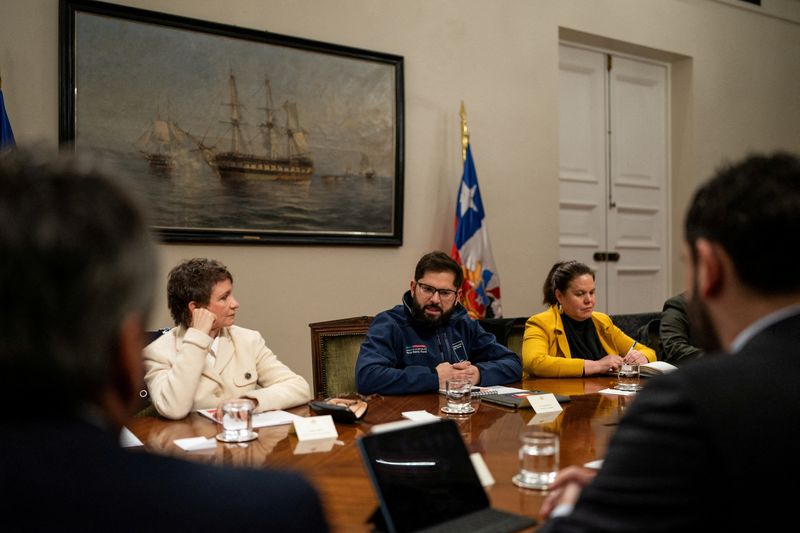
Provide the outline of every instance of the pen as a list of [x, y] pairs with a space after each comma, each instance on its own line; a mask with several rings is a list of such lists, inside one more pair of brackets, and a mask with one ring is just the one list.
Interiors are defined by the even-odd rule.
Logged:
[[638, 341], [634, 341], [627, 353], [624, 359], [625, 362], [629, 362], [627, 359], [630, 353], [634, 348], [637, 345]]

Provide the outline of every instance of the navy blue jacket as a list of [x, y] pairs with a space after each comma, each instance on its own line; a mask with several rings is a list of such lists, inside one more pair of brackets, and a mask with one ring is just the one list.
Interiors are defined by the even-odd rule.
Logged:
[[390, 310], [380, 313], [375, 317], [361, 346], [356, 365], [356, 380], [358, 391], [363, 394], [402, 394], [438, 391], [439, 381], [436, 366], [444, 362], [456, 363], [467, 359], [480, 369], [480, 385], [485, 386], [505, 384], [521, 381], [521, 364], [519, 356], [497, 342], [495, 336], [483, 330], [478, 322], [469, 318], [463, 306], [458, 304], [447, 322], [436, 328], [414, 318], [411, 311], [411, 294], [408, 290], [403, 297], [403, 303]]

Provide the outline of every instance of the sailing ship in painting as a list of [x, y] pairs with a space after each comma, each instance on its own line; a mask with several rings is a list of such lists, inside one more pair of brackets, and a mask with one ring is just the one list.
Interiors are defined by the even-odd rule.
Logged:
[[148, 127], [135, 143], [139, 152], [147, 161], [150, 169], [156, 174], [163, 175], [168, 174], [177, 167], [178, 158], [190, 148], [196, 148], [196, 140], [188, 132], [184, 130], [175, 122], [169, 119], [165, 120], [158, 116], [152, 121]]
[[362, 154], [360, 167], [360, 171], [361, 175], [368, 179], [371, 179], [375, 177], [375, 171], [371, 164], [367, 155], [363, 153]]
[[231, 71], [229, 79], [230, 102], [222, 105], [230, 106], [230, 117], [226, 123], [230, 125], [228, 137], [230, 144], [228, 149], [219, 149], [214, 146], [207, 146], [201, 143], [200, 147], [208, 163], [222, 179], [237, 178], [294, 181], [306, 181], [311, 179], [314, 169], [314, 165], [306, 138], [306, 132], [300, 127], [296, 103], [287, 101], [278, 109], [273, 104], [271, 87], [269, 79], [264, 79], [265, 99], [265, 107], [260, 108], [264, 113], [264, 121], [258, 124], [261, 141], [260, 151], [256, 151], [243, 133], [242, 125], [246, 124], [242, 119], [235, 76]]

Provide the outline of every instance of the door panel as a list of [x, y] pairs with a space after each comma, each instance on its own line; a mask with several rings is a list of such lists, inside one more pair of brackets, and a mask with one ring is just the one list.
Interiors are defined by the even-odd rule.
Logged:
[[[609, 313], [633, 313], [659, 310], [668, 293], [667, 144], [667, 70], [663, 66], [614, 56], [611, 71], [607, 67], [608, 56], [601, 52], [560, 45], [560, 258], [583, 261], [596, 271], [597, 309]], [[619, 261], [594, 261], [597, 252], [619, 254]]]
[[667, 296], [667, 214], [666, 85], [666, 67], [614, 56], [609, 78], [610, 155], [611, 187], [607, 233], [609, 246], [620, 254], [620, 261], [608, 266], [608, 288], [616, 295], [614, 305], [610, 306], [614, 313], [646, 312], [660, 310]]
[[585, 263], [596, 270], [597, 294], [597, 309], [606, 309], [606, 263], [597, 263], [592, 259], [595, 252], [606, 250], [607, 182], [607, 164], [605, 144], [606, 114], [606, 91], [605, 56], [599, 53], [570, 47], [562, 46], [560, 54], [560, 168], [559, 172], [560, 224], [560, 257], [564, 260], [574, 259]]

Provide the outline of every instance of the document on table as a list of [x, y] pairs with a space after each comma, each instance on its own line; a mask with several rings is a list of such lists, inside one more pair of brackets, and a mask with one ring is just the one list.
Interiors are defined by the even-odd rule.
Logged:
[[[303, 417], [281, 410], [276, 410], [272, 411], [266, 411], [252, 415], [252, 428], [258, 428], [290, 424], [299, 419], [303, 419]], [[216, 422], [215, 415], [217, 409], [203, 409], [196, 412]]]
[[120, 433], [120, 447], [132, 447], [143, 446], [143, 444], [127, 427], [123, 427]]
[[599, 391], [600, 394], [616, 395], [625, 396], [631, 396], [636, 394], [636, 391], [625, 391], [609, 388], [607, 388]]

